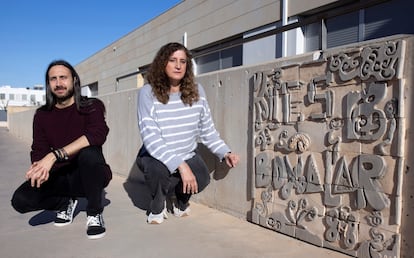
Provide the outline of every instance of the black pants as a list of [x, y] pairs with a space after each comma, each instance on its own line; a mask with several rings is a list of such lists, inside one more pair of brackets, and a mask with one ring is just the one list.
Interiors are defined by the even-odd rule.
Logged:
[[[145, 180], [150, 190], [153, 199], [150, 204], [150, 213], [157, 214], [161, 213], [164, 208], [164, 204], [168, 195], [175, 194], [177, 201], [177, 205], [180, 210], [185, 210], [188, 206], [191, 194], [183, 193], [183, 186], [181, 178], [178, 172], [171, 174], [167, 167], [163, 163], [147, 154], [142, 156], [137, 156], [137, 164], [144, 174]], [[207, 166], [200, 156], [198, 154], [186, 161], [195, 176], [198, 186], [198, 192], [200, 192], [210, 183], [210, 177]]]
[[109, 166], [106, 163], [102, 152], [102, 148], [97, 146], [89, 146], [80, 151], [70, 164], [64, 166], [50, 171], [50, 175], [48, 180], [42, 184], [40, 188], [32, 187], [29, 181], [24, 182], [14, 193], [11, 201], [12, 205], [18, 212], [22, 213], [39, 210], [58, 210], [67, 206], [70, 198], [77, 197], [86, 197], [88, 202], [86, 209], [87, 215], [95, 215], [103, 212], [102, 196], [103, 190], [109, 183], [112, 177], [112, 173]]

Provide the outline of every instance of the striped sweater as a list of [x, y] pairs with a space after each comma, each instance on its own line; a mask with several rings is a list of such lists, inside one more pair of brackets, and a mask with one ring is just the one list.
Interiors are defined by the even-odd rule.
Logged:
[[164, 104], [160, 103], [153, 94], [151, 86], [147, 83], [138, 91], [138, 105], [137, 109], [138, 121], [138, 125], [143, 143], [146, 149], [150, 155], [165, 164], [172, 174], [182, 162], [189, 159], [195, 155], [198, 142], [202, 143], [221, 160], [230, 149], [220, 137], [214, 125], [207, 100], [205, 92], [202, 86], [198, 84], [199, 95], [200, 95], [199, 101], [194, 102], [192, 106], [186, 105], [181, 101], [181, 92], [170, 94], [168, 103]]

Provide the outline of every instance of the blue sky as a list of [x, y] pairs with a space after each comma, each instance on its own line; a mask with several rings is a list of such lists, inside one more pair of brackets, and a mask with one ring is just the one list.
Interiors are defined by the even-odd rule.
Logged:
[[8, 0], [0, 2], [0, 85], [10, 85], [14, 87], [32, 87], [36, 84], [44, 84], [44, 74], [48, 64], [53, 60], [62, 58], [74, 65], [79, 63], [113, 42], [178, 4], [182, 0], [120, 0], [116, 1], [102, 0], [68, 0], [64, 1], [38, 0]]

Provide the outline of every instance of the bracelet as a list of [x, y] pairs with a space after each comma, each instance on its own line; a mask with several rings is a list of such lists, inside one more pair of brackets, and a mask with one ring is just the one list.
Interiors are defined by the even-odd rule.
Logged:
[[69, 159], [69, 157], [66, 151], [62, 148], [58, 149], [54, 149], [52, 152], [55, 156], [58, 162], [60, 162], [65, 161]]
[[64, 160], [68, 160], [69, 158], [68, 153], [63, 149], [65, 148], [60, 148], [62, 149], [58, 149], [62, 152], [63, 156], [63, 158]]
[[58, 161], [60, 160], [59, 153], [58, 155], [57, 150], [53, 150], [52, 152], [56, 158], [57, 162]]

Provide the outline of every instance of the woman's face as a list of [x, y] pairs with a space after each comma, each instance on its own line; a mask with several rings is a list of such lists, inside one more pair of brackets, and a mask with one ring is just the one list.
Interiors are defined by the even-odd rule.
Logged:
[[165, 72], [168, 77], [170, 81], [170, 85], [173, 86], [178, 86], [180, 83], [186, 72], [187, 64], [187, 58], [186, 53], [182, 50], [178, 50], [171, 54], [171, 55], [168, 60], [167, 64], [165, 68]]

